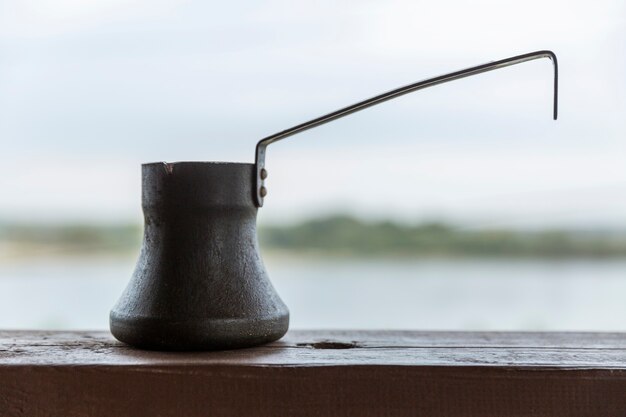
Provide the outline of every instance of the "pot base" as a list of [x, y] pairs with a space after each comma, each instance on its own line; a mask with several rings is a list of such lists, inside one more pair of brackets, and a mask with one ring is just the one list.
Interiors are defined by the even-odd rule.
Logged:
[[222, 319], [192, 320], [184, 322], [174, 322], [163, 319], [153, 318], [124, 317], [112, 311], [110, 315], [110, 326], [111, 332], [115, 338], [123, 342], [142, 349], [176, 351], [197, 351], [235, 349], [255, 346], [271, 342], [280, 339], [287, 331], [289, 323], [289, 314], [269, 318], [239, 319]]

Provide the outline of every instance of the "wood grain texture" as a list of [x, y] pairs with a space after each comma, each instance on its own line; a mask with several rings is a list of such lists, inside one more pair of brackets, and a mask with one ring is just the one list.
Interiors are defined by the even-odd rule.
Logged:
[[175, 353], [141, 351], [119, 343], [106, 332], [26, 332], [0, 331], [0, 416], [377, 416], [492, 416], [496, 417], [537, 416], [626, 416], [626, 335], [615, 333], [517, 333], [310, 331], [293, 331], [280, 341], [257, 348], [217, 352]]

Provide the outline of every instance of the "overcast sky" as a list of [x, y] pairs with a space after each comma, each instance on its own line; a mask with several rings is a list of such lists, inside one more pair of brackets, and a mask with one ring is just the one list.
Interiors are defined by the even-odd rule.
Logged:
[[551, 62], [539, 60], [421, 91], [272, 145], [268, 150], [269, 194], [260, 216], [263, 222], [296, 219], [340, 210], [370, 217], [394, 217], [410, 220], [445, 218], [469, 225], [607, 227], [626, 226], [626, 6], [623, 0], [577, 1], [388, 1], [244, 2], [80, 0], [0, 0], [0, 137], [3, 159], [0, 169], [0, 218], [25, 220], [140, 221], [140, 164], [144, 162], [193, 160], [253, 162], [255, 144], [260, 138], [353, 102], [420, 79], [538, 49], [550, 49], [558, 54], [561, 72], [559, 121], [551, 121]]

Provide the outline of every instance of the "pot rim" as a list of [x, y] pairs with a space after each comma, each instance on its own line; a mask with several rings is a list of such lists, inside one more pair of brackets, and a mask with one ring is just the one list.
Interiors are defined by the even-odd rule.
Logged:
[[254, 166], [254, 163], [237, 162], [217, 161], [181, 161], [169, 162], [162, 161], [158, 162], [150, 162], [140, 164], [143, 166], [154, 166], [161, 165], [167, 168], [172, 167], [176, 165], [205, 165], [209, 166], [220, 165], [226, 165], [249, 166]]

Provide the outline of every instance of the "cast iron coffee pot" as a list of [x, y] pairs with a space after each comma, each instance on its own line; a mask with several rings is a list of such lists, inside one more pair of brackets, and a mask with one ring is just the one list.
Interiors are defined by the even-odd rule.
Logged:
[[111, 333], [121, 341], [141, 348], [164, 350], [211, 350], [249, 347], [277, 340], [287, 332], [290, 313], [271, 284], [261, 258], [257, 242], [256, 215], [267, 193], [265, 160], [266, 146], [285, 138], [408, 93], [454, 80], [540, 58], [551, 58], [554, 68], [554, 91], [553, 118], [557, 119], [558, 66], [554, 52], [545, 50], [520, 55], [435, 77], [399, 88], [349, 106], [262, 139], [257, 145], [255, 163], [190, 162], [166, 163], [150, 163], [142, 165], [142, 201], [145, 223], [142, 248], [132, 279], [110, 314]]

